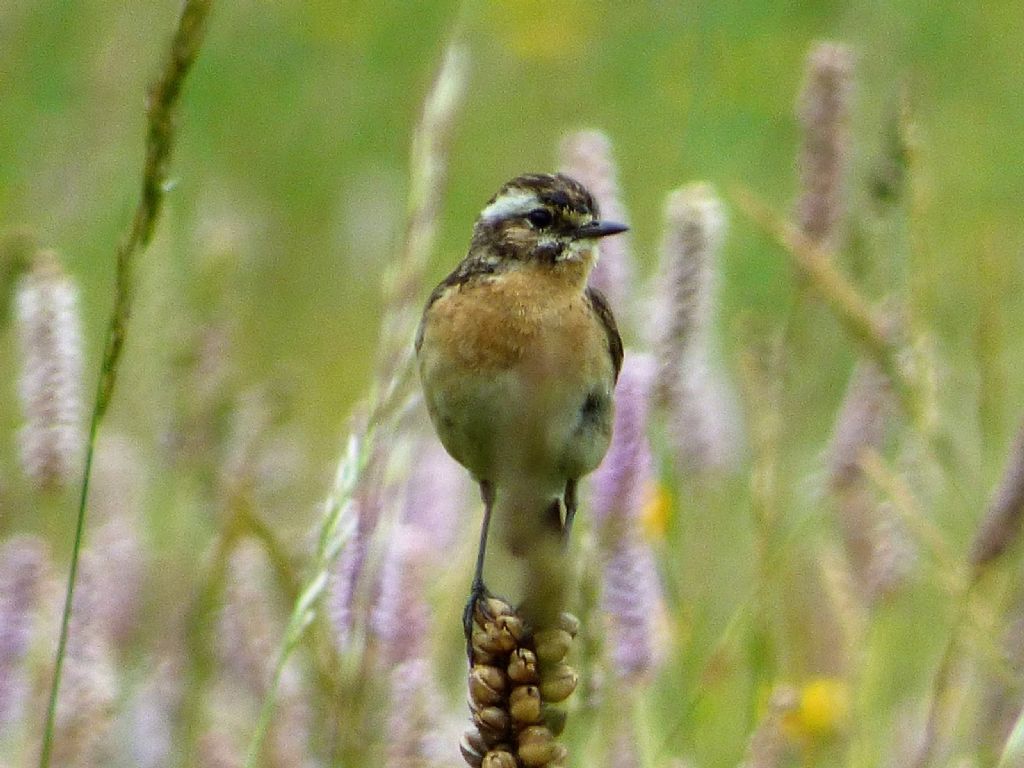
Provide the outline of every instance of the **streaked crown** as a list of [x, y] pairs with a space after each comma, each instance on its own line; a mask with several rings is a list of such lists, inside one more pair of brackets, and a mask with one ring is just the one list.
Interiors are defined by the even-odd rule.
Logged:
[[590, 192], [576, 180], [561, 174], [527, 174], [515, 178], [503, 185], [481, 212], [476, 222], [471, 250], [498, 260], [540, 260], [554, 262], [572, 257], [583, 252], [588, 243], [598, 238], [624, 231], [626, 227], [616, 223], [600, 221], [598, 206]]

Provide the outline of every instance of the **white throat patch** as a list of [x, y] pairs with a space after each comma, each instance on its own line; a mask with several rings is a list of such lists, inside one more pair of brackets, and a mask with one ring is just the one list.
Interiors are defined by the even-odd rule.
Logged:
[[584, 239], [574, 240], [569, 241], [569, 242], [558, 259], [560, 261], [583, 261], [589, 258], [593, 264], [596, 264], [598, 259], [598, 252], [597, 243], [593, 240]]

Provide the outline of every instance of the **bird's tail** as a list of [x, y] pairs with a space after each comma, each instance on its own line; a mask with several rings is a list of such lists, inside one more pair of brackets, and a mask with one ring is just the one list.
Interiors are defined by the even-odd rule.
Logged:
[[498, 488], [493, 513], [495, 556], [488, 555], [489, 566], [493, 560], [494, 567], [489, 569], [487, 582], [495, 592], [518, 605], [525, 618], [536, 627], [551, 626], [567, 605], [570, 567], [563, 548], [563, 509], [560, 494], [538, 488], [536, 484], [507, 482]]

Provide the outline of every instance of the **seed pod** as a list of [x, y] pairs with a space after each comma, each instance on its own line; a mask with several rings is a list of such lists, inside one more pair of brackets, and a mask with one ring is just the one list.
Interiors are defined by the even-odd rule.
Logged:
[[543, 723], [551, 732], [556, 737], [561, 735], [564, 730], [567, 719], [567, 714], [564, 709], [548, 706], [542, 707]]
[[473, 634], [473, 647], [485, 653], [498, 655], [510, 653], [517, 645], [516, 639], [508, 629], [492, 621], [488, 621], [481, 627], [474, 627]]
[[474, 605], [471, 644], [471, 668], [468, 675], [469, 706], [474, 727], [464, 734], [460, 743], [460, 751], [471, 768], [565, 768], [568, 751], [555, 740], [565, 727], [566, 713], [550, 704], [565, 700], [574, 690], [579, 679], [576, 670], [564, 662], [580, 626], [578, 620], [570, 614], [562, 614], [555, 625], [536, 632], [505, 601], [487, 596]]
[[473, 666], [480, 666], [497, 667], [500, 671], [506, 664], [507, 655], [503, 654], [489, 653], [474, 646], [472, 652], [472, 656], [470, 661]]
[[565, 700], [576, 688], [578, 681], [578, 676], [574, 668], [564, 663], [545, 671], [539, 686], [542, 699], [546, 702], [560, 702]]
[[478, 601], [475, 607], [474, 614], [475, 621], [481, 625], [498, 617], [503, 616], [513, 616], [514, 612], [510, 605], [501, 599], [491, 596], [489, 596]]
[[518, 642], [509, 627], [506, 617], [500, 617], [496, 623], [490, 624], [486, 628], [489, 634], [493, 639], [493, 646], [497, 648], [499, 653], [509, 653], [517, 647]]
[[493, 646], [498, 649], [498, 653], [505, 654], [509, 653], [517, 647], [518, 643], [516, 639], [507, 627], [493, 625], [494, 629], [492, 630]]
[[467, 763], [474, 768], [481, 768], [486, 751], [486, 747], [481, 738], [479, 732], [476, 728], [471, 728], [464, 733], [460, 742], [460, 752]]
[[470, 699], [476, 709], [482, 708], [496, 704], [500, 701], [504, 694], [507, 682], [504, 672], [497, 667], [481, 664], [476, 664], [471, 671], [469, 677], [469, 687]]
[[555, 755], [556, 743], [552, 734], [545, 726], [531, 726], [524, 729], [519, 736], [518, 755], [523, 765], [529, 768], [540, 768], [547, 765]]
[[537, 658], [533, 651], [526, 648], [518, 648], [511, 656], [508, 667], [508, 676], [512, 681], [522, 684], [529, 684], [536, 683], [539, 679], [537, 668]]
[[565, 658], [572, 643], [572, 637], [566, 630], [556, 628], [536, 632], [534, 638], [534, 646], [538, 660], [543, 664], [551, 664], [559, 662]]
[[563, 744], [555, 743], [554, 745], [552, 758], [548, 764], [549, 768], [564, 768], [568, 763], [568, 749]]
[[473, 720], [477, 725], [485, 741], [492, 741], [503, 736], [508, 730], [510, 726], [510, 715], [503, 709], [491, 706], [472, 712]]
[[496, 749], [487, 753], [483, 759], [482, 768], [518, 768], [516, 759], [512, 753], [504, 749]]
[[512, 615], [508, 616], [502, 615], [495, 618], [495, 623], [499, 630], [508, 634], [518, 643], [523, 639], [526, 634], [526, 629], [523, 621], [520, 617]]
[[536, 686], [528, 685], [514, 688], [509, 698], [509, 711], [513, 721], [520, 724], [535, 724], [540, 722], [542, 717], [540, 691]]

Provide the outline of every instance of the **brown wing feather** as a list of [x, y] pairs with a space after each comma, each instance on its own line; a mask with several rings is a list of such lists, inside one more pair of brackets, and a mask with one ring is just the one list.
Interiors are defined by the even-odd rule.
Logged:
[[613, 314], [605, 296], [595, 288], [588, 286], [586, 290], [586, 296], [605, 331], [607, 338], [609, 351], [613, 361], [616, 382], [620, 371], [623, 359], [623, 344]]

